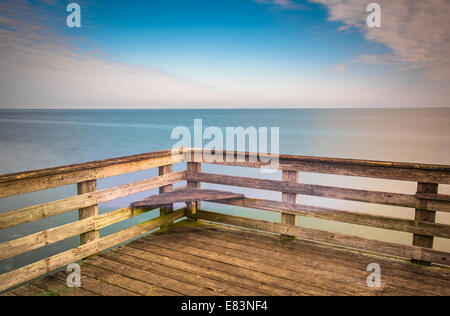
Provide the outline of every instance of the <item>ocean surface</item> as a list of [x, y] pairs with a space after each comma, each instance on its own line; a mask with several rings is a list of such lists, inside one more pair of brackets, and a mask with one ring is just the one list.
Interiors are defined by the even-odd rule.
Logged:
[[[178, 141], [170, 137], [174, 127], [185, 126], [193, 132], [194, 119], [203, 119], [203, 129], [213, 126], [221, 128], [225, 134], [225, 127], [280, 127], [280, 153], [287, 154], [444, 164], [450, 164], [450, 109], [438, 109], [308, 110], [304, 109], [235, 110], [0, 110], [0, 174], [44, 168], [169, 149]], [[403, 193], [415, 193], [417, 183], [301, 173], [300, 182]], [[412, 234], [299, 217], [298, 225], [406, 244], [412, 244]], [[393, 207], [304, 196], [299, 196], [300, 203], [413, 219], [414, 209]], [[53, 189], [0, 199], [0, 212], [6, 211], [76, 195], [76, 184]], [[68, 213], [0, 231], [0, 243], [52, 227], [78, 220], [78, 211]], [[73, 238], [0, 262], [0, 274], [73, 247], [79, 244], [79, 237]], [[280, 220], [280, 214], [204, 203], [204, 208], [215, 211], [276, 221]], [[275, 179], [281, 179], [281, 173], [263, 174], [258, 169], [232, 168], [224, 166], [204, 165], [202, 171]], [[99, 180], [97, 185], [100, 189], [156, 176], [158, 170], [150, 170]], [[157, 191], [151, 191], [99, 205], [100, 214], [126, 206], [133, 201]], [[102, 237], [158, 215], [156, 211], [109, 227], [101, 231]], [[281, 193], [245, 189], [247, 196], [279, 200]], [[435, 238], [435, 249], [450, 251], [450, 240]], [[438, 213], [437, 222], [450, 224], [450, 214]], [[450, 194], [450, 186], [441, 185], [439, 193]], [[175, 171], [184, 169], [183, 163], [175, 166]], [[204, 187], [219, 187], [211, 184]]]

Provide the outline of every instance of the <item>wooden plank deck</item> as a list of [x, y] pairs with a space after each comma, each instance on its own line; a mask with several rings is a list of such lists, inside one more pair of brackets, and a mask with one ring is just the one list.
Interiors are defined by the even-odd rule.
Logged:
[[[9, 296], [26, 295], [62, 295], [66, 296], [89, 295], [190, 295], [206, 296], [223, 295], [237, 296], [286, 295], [308, 296], [313, 295], [450, 295], [450, 269], [441, 267], [430, 267], [413, 264], [406, 261], [328, 246], [301, 240], [286, 240], [274, 235], [201, 222], [190, 223], [182, 222], [97, 256], [86, 259], [81, 263], [82, 283], [81, 288], [69, 288], [66, 284], [67, 272], [63, 271], [34, 281], [4, 294]], [[382, 286], [378, 289], [370, 289], [365, 282], [367, 277], [366, 266], [371, 263], [378, 263], [381, 267]]]

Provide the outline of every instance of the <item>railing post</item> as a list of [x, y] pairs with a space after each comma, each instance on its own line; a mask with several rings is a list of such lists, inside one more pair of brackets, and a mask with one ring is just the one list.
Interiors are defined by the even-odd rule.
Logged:
[[[190, 172], [201, 172], [201, 163], [195, 162], [187, 162], [187, 174], [189, 175]], [[195, 202], [195, 205], [188, 205], [189, 209], [189, 211], [188, 218], [190, 214], [191, 215], [195, 214], [196, 210], [200, 209], [200, 202]], [[187, 183], [187, 187], [190, 188], [201, 188], [201, 182], [188, 180]]]
[[[159, 167], [159, 176], [161, 176], [169, 174], [173, 172], [173, 168], [172, 165], [165, 165], [167, 166], [163, 166]], [[160, 216], [169, 214], [173, 212], [173, 204], [169, 204], [162, 207], [160, 209]], [[173, 186], [174, 185], [170, 184], [169, 185], [163, 186], [159, 188], [159, 194], [169, 192], [173, 190]]]
[[[97, 188], [97, 184], [96, 180], [92, 180], [84, 182], [77, 183], [77, 187], [78, 195], [87, 194], [85, 193], [95, 192]], [[95, 216], [98, 216], [98, 205], [94, 205], [88, 207], [79, 209], [79, 218], [80, 220]], [[99, 239], [99, 230], [93, 230], [80, 235], [80, 241], [81, 245], [88, 243], [97, 239]]]
[[[298, 183], [299, 177], [298, 171], [284, 170], [283, 169], [282, 176], [282, 180], [287, 182]], [[284, 224], [292, 225], [296, 226], [296, 215], [283, 213], [281, 215], [281, 223]], [[284, 193], [283, 191], [282, 196], [282, 201], [295, 204], [296, 202], [297, 204], [297, 194], [293, 193]], [[283, 238], [290, 239], [294, 239], [294, 236], [282, 235], [280, 236]]]
[[[435, 211], [431, 211], [419, 208], [416, 208], [415, 213], [415, 220], [421, 222], [435, 223], [436, 213]], [[433, 248], [433, 240], [434, 240], [433, 236], [429, 236], [414, 234], [413, 237], [413, 245], [416, 246], [428, 248]], [[431, 183], [427, 183], [419, 182], [417, 188], [417, 194], [425, 193], [434, 194], [438, 194], [438, 184]], [[411, 260], [416, 263], [425, 264], [429, 265], [431, 262], [417, 261], [419, 260]], [[427, 208], [422, 205], [422, 207]]]

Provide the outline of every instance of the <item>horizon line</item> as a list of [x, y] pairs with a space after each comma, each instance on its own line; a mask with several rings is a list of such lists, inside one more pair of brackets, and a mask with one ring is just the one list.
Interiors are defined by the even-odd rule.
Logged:
[[26, 111], [41, 110], [52, 111], [67, 110], [78, 111], [87, 110], [85, 111], [94, 110], [165, 110], [366, 110], [399, 109], [404, 110], [427, 109], [450, 109], [450, 106], [419, 107], [397, 107], [392, 107], [185, 107], [171, 107], [167, 108], [161, 107], [137, 108], [68, 108], [0, 108], [0, 111]]

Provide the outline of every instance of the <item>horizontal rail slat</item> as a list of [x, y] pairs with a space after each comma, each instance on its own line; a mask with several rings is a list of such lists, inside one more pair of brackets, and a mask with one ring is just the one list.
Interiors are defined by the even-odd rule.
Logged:
[[66, 265], [80, 260], [89, 256], [118, 245], [131, 239], [139, 236], [159, 227], [166, 225], [185, 216], [186, 210], [181, 208], [181, 210], [168, 214], [107, 236], [45, 259], [6, 273], [0, 275], [0, 292], [38, 277], [42, 275], [53, 271]]
[[[288, 161], [309, 162], [331, 164], [349, 164], [363, 166], [380, 166], [392, 168], [401, 168], [421, 170], [426, 170], [446, 172], [450, 172], [450, 165], [426, 164], [422, 163], [395, 162], [389, 161], [366, 160], [360, 159], [338, 158], [311, 156], [279, 154], [278, 156], [280, 160]], [[239, 155], [247, 159], [251, 156], [256, 157], [261, 157], [269, 159], [274, 155], [261, 153], [254, 153], [234, 151], [229, 153], [235, 157]], [[196, 153], [204, 154], [206, 156], [210, 153], [202, 149], [192, 148], [186, 148], [183, 153], [186, 159], [191, 161]], [[218, 151], [212, 150], [211, 155], [223, 156], [224, 160], [228, 151]]]
[[202, 210], [198, 210], [193, 218], [219, 223], [237, 226], [284, 235], [290, 235], [295, 237], [312, 241], [321, 242], [364, 250], [375, 253], [384, 254], [405, 258], [412, 258], [418, 260], [427, 260], [439, 264], [449, 265], [450, 253], [437, 251], [414, 246], [410, 246], [387, 242], [378, 241], [354, 236], [346, 235], [291, 225], [282, 224], [261, 220], [217, 213]]
[[11, 258], [20, 254], [40, 248], [57, 242], [93, 230], [99, 230], [103, 228], [138, 215], [151, 211], [153, 209], [142, 209], [126, 207], [121, 209], [103, 214], [95, 217], [91, 217], [64, 225], [39, 232], [6, 242], [0, 244], [0, 260]]
[[354, 201], [387, 205], [414, 208], [420, 205], [422, 209], [445, 212], [450, 212], [450, 202], [444, 202], [438, 203], [429, 201], [425, 201], [420, 197], [413, 195], [394, 193], [343, 188], [299, 183], [287, 183], [283, 181], [261, 179], [217, 174], [193, 172], [187, 172], [187, 179], [192, 180], [223, 185], [235, 186], [274, 191], [292, 193], [322, 197]]
[[427, 235], [444, 238], [450, 238], [450, 225], [421, 222], [417, 222], [413, 220], [401, 219], [355, 212], [338, 210], [298, 204], [294, 204], [283, 202], [260, 199], [245, 198], [245, 199], [226, 200], [214, 201], [214, 203], [224, 204], [243, 207], [297, 215], [327, 220], [343, 222], [353, 224], [405, 232], [423, 235]]
[[[129, 162], [133, 162], [170, 156], [173, 153], [169, 150], [164, 150], [162, 151], [154, 152], [135, 155], [101, 160], [82, 163], [62, 166], [43, 169], [37, 170], [27, 171], [9, 174], [4, 175], [0, 176], [0, 183], [13, 181], [18, 180], [44, 176], [49, 175], [59, 174], [68, 172], [84, 170], [88, 169], [92, 169]], [[183, 154], [183, 150], [178, 150], [178, 152], [173, 152], [175, 154]]]
[[[246, 160], [240, 162], [237, 158], [239, 153], [235, 153], [235, 161], [227, 161], [226, 155], [223, 155], [222, 161], [212, 161], [201, 156], [201, 162], [209, 164], [236, 166], [254, 168], [268, 168], [282, 170], [286, 170], [315, 173], [319, 173], [363, 177], [408, 181], [446, 184], [450, 184], [450, 166], [418, 164], [359, 160], [296, 156], [284, 155], [280, 155], [278, 164], [271, 166], [270, 162], [262, 162], [258, 159], [255, 161], [250, 161], [251, 154], [247, 153], [240, 153]], [[195, 159], [189, 156], [189, 154], [185, 152], [186, 159]]]
[[[183, 155], [173, 155], [175, 156], [158, 157], [141, 160], [120, 162], [116, 164], [109, 164], [104, 166], [94, 167], [87, 169], [50, 173], [46, 171], [41, 176], [38, 171], [36, 176], [23, 176], [19, 175], [15, 176], [4, 176], [3, 182], [0, 183], [0, 198], [42, 190], [53, 188], [66, 185], [119, 175], [134, 172], [158, 167], [170, 164], [178, 163], [183, 161]], [[4, 178], [9, 179], [7, 182]]]
[[427, 200], [437, 201], [441, 201], [450, 202], [450, 195], [437, 194], [423, 193], [420, 193], [416, 194], [416, 197]]
[[165, 185], [174, 183], [185, 180], [185, 171], [170, 174], [119, 186], [98, 191], [71, 197], [51, 202], [33, 206], [17, 210], [6, 212], [0, 214], [0, 229], [11, 227], [38, 220], [44, 218], [60, 214], [77, 209], [87, 207], [130, 195], [160, 187]]

